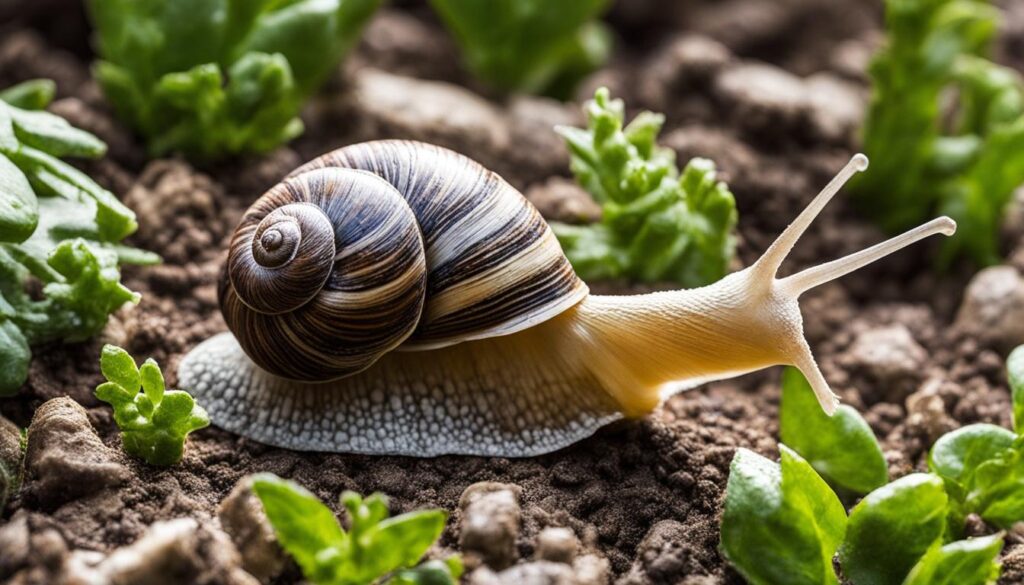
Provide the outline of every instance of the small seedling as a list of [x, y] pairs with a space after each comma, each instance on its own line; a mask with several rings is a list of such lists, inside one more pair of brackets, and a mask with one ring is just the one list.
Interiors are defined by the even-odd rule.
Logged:
[[611, 50], [611, 35], [603, 24], [595, 20], [609, 4], [609, 0], [560, 0], [556, 2], [545, 0], [431, 0], [434, 9], [462, 49], [467, 67], [484, 82], [498, 90], [548, 94], [567, 98], [579, 80], [606, 60]]
[[948, 262], [955, 254], [966, 253], [979, 263], [995, 263], [999, 260], [998, 239], [1000, 222], [1016, 188], [1024, 182], [1024, 83], [1018, 73], [986, 59], [999, 22], [999, 11], [986, 0], [886, 0], [887, 41], [870, 66], [873, 94], [864, 127], [864, 149], [872, 161], [872, 168], [854, 185], [861, 207], [886, 229], [896, 233], [937, 212], [950, 215], [959, 225], [958, 237], [945, 243], [944, 260]]
[[358, 40], [359, 32], [381, 0], [252, 0], [231, 2], [148, 0], [90, 0], [87, 4], [97, 33], [96, 44], [100, 58], [93, 73], [118, 115], [147, 139], [150, 152], [157, 155], [177, 150], [197, 159], [214, 159], [238, 153], [265, 152], [299, 135], [304, 128], [297, 114], [307, 98], [328, 78], [349, 48]]
[[140, 368], [125, 350], [108, 344], [103, 348], [100, 361], [101, 370], [107, 381], [96, 388], [96, 398], [113, 405], [114, 419], [121, 431], [125, 451], [153, 465], [166, 466], [175, 464], [181, 460], [187, 435], [210, 424], [209, 418], [205, 410], [196, 404], [191, 395], [182, 390], [166, 390], [162, 373], [156, 362], [150, 357]]
[[0, 396], [14, 393], [27, 378], [32, 346], [49, 341], [81, 341], [99, 332], [105, 326], [109, 314], [128, 302], [138, 302], [139, 296], [120, 283], [119, 263], [153, 264], [159, 260], [158, 256], [122, 245], [120, 241], [137, 229], [135, 215], [111, 193], [59, 157], [101, 158], [107, 146], [93, 135], [75, 128], [58, 116], [34, 108], [44, 107], [54, 95], [53, 82], [39, 80], [24, 83], [0, 92]]
[[297, 562], [306, 578], [317, 585], [360, 585], [390, 583], [398, 585], [454, 585], [463, 571], [461, 562], [457, 556], [419, 563], [428, 548], [434, 544], [444, 529], [448, 514], [441, 510], [421, 510], [389, 518], [386, 496], [374, 494], [365, 499], [353, 492], [342, 493], [341, 503], [348, 512], [351, 525], [346, 533], [329, 508], [315, 496], [299, 485], [271, 474], [260, 474], [254, 477], [253, 487], [282, 546]]
[[673, 281], [687, 287], [697, 287], [714, 282], [726, 274], [735, 249], [734, 229], [737, 219], [734, 197], [723, 182], [716, 180], [715, 165], [710, 159], [691, 159], [680, 175], [673, 150], [655, 144], [665, 117], [649, 112], [642, 113], [624, 127], [624, 103], [611, 99], [607, 88], [600, 88], [586, 107], [588, 128], [558, 127], [572, 154], [571, 168], [577, 180], [603, 208], [600, 223], [582, 226], [557, 223], [552, 226], [576, 272], [586, 280], [614, 278], [625, 278], [641, 281]]

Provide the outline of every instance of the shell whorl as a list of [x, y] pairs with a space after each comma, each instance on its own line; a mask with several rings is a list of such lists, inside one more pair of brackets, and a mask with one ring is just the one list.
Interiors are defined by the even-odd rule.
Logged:
[[244, 216], [233, 238], [219, 293], [226, 322], [252, 360], [269, 372], [295, 380], [324, 381], [361, 371], [413, 334], [422, 313], [426, 280], [425, 254], [416, 218], [399, 193], [390, 184], [367, 172], [343, 169], [320, 169], [288, 178], [261, 197]]
[[589, 290], [575, 274], [553, 234], [536, 209], [508, 183], [470, 159], [446, 149], [417, 142], [381, 141], [353, 145], [327, 154], [304, 165], [254, 203], [236, 231], [219, 292], [225, 320], [250, 358], [268, 372], [299, 381], [326, 381], [360, 372], [393, 348], [424, 350], [521, 331], [562, 313], [585, 298]]

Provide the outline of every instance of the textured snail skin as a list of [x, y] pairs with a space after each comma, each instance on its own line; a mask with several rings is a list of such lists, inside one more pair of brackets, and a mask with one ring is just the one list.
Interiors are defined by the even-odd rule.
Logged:
[[[753, 265], [704, 288], [629, 296], [589, 296], [575, 275], [565, 273], [560, 249], [549, 245], [550, 229], [533, 221], [536, 211], [512, 188], [465, 157], [425, 144], [389, 141], [352, 146], [324, 156], [303, 167], [253, 205], [236, 234], [220, 289], [222, 308], [232, 332], [217, 335], [190, 351], [179, 367], [179, 384], [193, 392], [219, 426], [254, 440], [291, 449], [424, 456], [447, 454], [527, 456], [549, 452], [585, 438], [612, 420], [648, 414], [669, 395], [698, 384], [780, 364], [793, 364], [805, 374], [825, 412], [832, 413], [837, 403], [804, 340], [798, 298], [805, 291], [865, 265], [932, 234], [952, 235], [956, 225], [945, 216], [864, 250], [778, 280], [776, 272], [801, 234], [851, 174], [866, 167], [866, 158], [857, 154]], [[303, 316], [303, 311], [319, 310], [317, 298], [338, 289], [347, 249], [374, 250], [365, 262], [371, 265], [351, 313], [357, 325], [333, 323], [342, 313], [327, 313], [329, 318]], [[329, 270], [295, 261], [300, 250], [322, 258], [331, 250], [328, 237], [295, 237], [295, 226], [321, 231], [324, 223], [319, 208], [335, 228], [335, 260]], [[257, 257], [261, 266], [247, 277], [285, 273], [282, 283], [255, 284], [231, 271]], [[424, 276], [415, 270], [421, 261], [401, 251], [417, 249], [406, 211], [410, 209], [422, 236]], [[422, 304], [419, 321], [392, 324], [385, 319], [417, 305]], [[385, 220], [337, 223], [352, 207]], [[291, 271], [324, 286], [294, 286]], [[362, 323], [384, 322], [383, 332], [358, 326]], [[466, 205], [477, 211], [445, 211], [448, 205]], [[388, 226], [386, 239], [367, 226]], [[334, 327], [355, 329], [343, 335], [329, 332]], [[325, 192], [332, 194], [327, 204], [314, 201]], [[367, 338], [353, 343], [346, 337], [358, 334]], [[285, 325], [297, 316], [301, 326]], [[340, 215], [332, 204], [349, 210]]]

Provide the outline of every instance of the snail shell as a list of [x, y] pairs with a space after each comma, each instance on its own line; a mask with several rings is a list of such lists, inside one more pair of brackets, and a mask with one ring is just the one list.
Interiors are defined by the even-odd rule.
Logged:
[[532, 205], [503, 179], [466, 157], [440, 147], [410, 141], [382, 141], [352, 145], [309, 162], [261, 197], [245, 214], [231, 241], [228, 260], [220, 281], [219, 296], [225, 320], [249, 358], [274, 375], [301, 381], [328, 381], [360, 372], [393, 349], [423, 350], [513, 333], [547, 320], [582, 301], [589, 289], [575, 274], [548, 225]]

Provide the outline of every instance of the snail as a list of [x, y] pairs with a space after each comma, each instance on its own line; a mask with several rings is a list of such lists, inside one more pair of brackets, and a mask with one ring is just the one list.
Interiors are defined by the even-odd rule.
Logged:
[[802, 233], [848, 178], [867, 167], [867, 157], [856, 155], [753, 265], [702, 288], [626, 296], [593, 296], [571, 268], [550, 228], [527, 200], [501, 178], [465, 156], [437, 146], [407, 141], [378, 141], [343, 147], [301, 166], [251, 205], [234, 234], [218, 288], [221, 310], [230, 331], [203, 341], [180, 362], [179, 381], [206, 407], [216, 425], [256, 441], [298, 450], [427, 456], [446, 454], [530, 456], [553, 451], [585, 438], [612, 420], [648, 414], [671, 394], [699, 384], [781, 364], [795, 365], [806, 375], [823, 409], [831, 414], [838, 404], [804, 340], [798, 297], [807, 290], [844, 275], [932, 234], [953, 234], [957, 225], [944, 216], [857, 253], [778, 279], [775, 273]]

